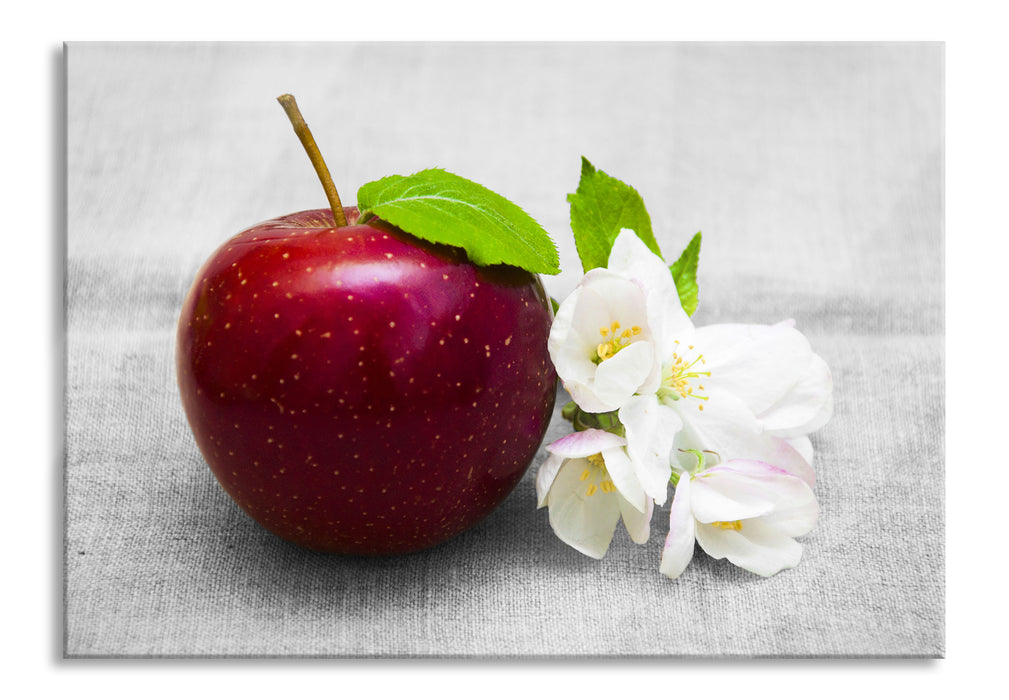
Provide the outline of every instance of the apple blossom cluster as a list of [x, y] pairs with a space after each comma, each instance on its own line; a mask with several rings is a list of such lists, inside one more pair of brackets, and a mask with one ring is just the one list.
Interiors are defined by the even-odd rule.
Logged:
[[536, 477], [538, 506], [549, 508], [549, 521], [558, 538], [589, 557], [603, 558], [620, 520], [635, 544], [648, 541], [653, 511], [665, 505], [674, 486], [668, 517], [669, 525], [659, 569], [668, 578], [678, 578], [693, 557], [695, 540], [707, 554], [766, 577], [798, 564], [803, 548], [793, 539], [811, 531], [818, 515], [809, 434], [823, 426], [832, 414], [832, 381], [829, 369], [790, 320], [773, 325], [721, 324], [695, 328], [685, 309], [669, 266], [630, 229], [622, 229], [613, 243], [606, 266], [590, 269], [557, 310], [547, 346], [558, 375], [573, 400], [562, 412], [576, 430], [551, 444]]

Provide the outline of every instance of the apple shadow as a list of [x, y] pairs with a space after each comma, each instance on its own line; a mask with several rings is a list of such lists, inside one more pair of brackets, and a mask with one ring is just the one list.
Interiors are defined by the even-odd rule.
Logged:
[[[493, 512], [467, 531], [433, 547], [408, 554], [375, 557], [324, 553], [304, 549], [277, 537], [258, 524], [225, 494], [193, 447], [187, 469], [200, 470], [204, 475], [190, 481], [189, 493], [179, 497], [193, 499], [192, 505], [185, 510], [187, 521], [174, 523], [172, 530], [221, 534], [201, 537], [200, 561], [221, 562], [225, 572], [215, 572], [216, 585], [226, 587], [242, 607], [257, 609], [312, 609], [323, 615], [335, 613], [365, 615], [381, 606], [406, 609], [446, 601], [450, 590], [463, 590], [472, 596], [492, 595], [506, 581], [534, 580], [547, 574], [563, 577], [591, 573], [600, 563], [563, 544], [550, 529], [546, 510], [536, 508], [535, 472], [547, 455], [544, 446], [566, 432], [560, 412], [567, 395], [561, 389], [546, 438], [519, 484]], [[629, 541], [622, 543], [619, 532], [612, 547], [633, 546]]]

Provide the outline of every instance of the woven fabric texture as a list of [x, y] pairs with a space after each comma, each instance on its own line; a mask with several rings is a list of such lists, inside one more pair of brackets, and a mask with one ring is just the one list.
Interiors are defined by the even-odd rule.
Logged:
[[[561, 657], [574, 656], [943, 656], [945, 651], [944, 428], [943, 46], [937, 44], [70, 44], [67, 48], [68, 95], [67, 390], [65, 536], [65, 655], [72, 656], [312, 656]], [[581, 277], [564, 196], [576, 188], [581, 157], [639, 189], [648, 207], [659, 243], [670, 258], [702, 229], [698, 323], [795, 321], [834, 372], [835, 416], [813, 439], [821, 515], [798, 566], [766, 580], [698, 552], [685, 573], [673, 582], [658, 573], [669, 506], [656, 512], [650, 542], [638, 547], [619, 529], [605, 560], [590, 560], [558, 541], [535, 502], [534, 477], [544, 449], [504, 504], [477, 527], [436, 548], [399, 558], [362, 559], [305, 552], [269, 534], [244, 514], [219, 487], [195, 445], [182, 410], [174, 374], [175, 329], [182, 300], [199, 266], [224, 239], [263, 219], [325, 205], [321, 188], [275, 97], [295, 93], [347, 203], [361, 183], [437, 165], [475, 180], [521, 204], [555, 236], [564, 272], [544, 283], [559, 300]], [[565, 434], [562, 392], [546, 442]]]

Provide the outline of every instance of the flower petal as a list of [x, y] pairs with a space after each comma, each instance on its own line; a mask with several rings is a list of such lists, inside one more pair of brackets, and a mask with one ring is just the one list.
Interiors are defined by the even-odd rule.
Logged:
[[698, 474], [693, 478], [691, 505], [694, 516], [700, 523], [710, 523], [716, 521], [731, 521], [759, 517], [772, 512], [775, 504], [775, 499], [761, 479], [715, 467]]
[[762, 462], [751, 460], [731, 460], [718, 466], [705, 470], [694, 477], [691, 503], [694, 516], [700, 523], [740, 520], [765, 516], [775, 512], [801, 508], [814, 498], [808, 484], [801, 479], [781, 469]]
[[645, 512], [648, 506], [648, 498], [634, 471], [632, 462], [623, 447], [615, 447], [603, 450], [602, 455], [608, 474], [622, 497], [641, 513]]
[[575, 312], [581, 308], [580, 301], [583, 289], [579, 285], [563, 300], [558, 309], [548, 337], [548, 351], [557, 372], [565, 388], [576, 402], [584, 396], [591, 400], [593, 396], [591, 386], [594, 380], [596, 366], [592, 359], [593, 347], [574, 329]]
[[714, 390], [709, 392], [709, 399], [702, 403], [690, 398], [666, 403], [678, 412], [683, 424], [674, 441], [674, 451], [691, 449], [708, 450], [718, 453], [722, 461], [736, 457], [749, 457], [748, 452], [760, 437], [760, 427], [754, 415], [739, 398], [723, 391]]
[[809, 461], [785, 439], [764, 435], [769, 447], [762, 450], [754, 450], [751, 454], [752, 458], [772, 464], [799, 478], [811, 487], [815, 485], [816, 478], [815, 473]]
[[555, 366], [564, 367], [567, 362], [578, 361], [592, 365], [591, 358], [582, 350], [585, 343], [574, 327], [575, 314], [581, 307], [580, 301], [583, 290], [582, 286], [577, 286], [560, 304], [555, 315], [548, 338], [548, 351]]
[[712, 373], [704, 383], [738, 395], [756, 416], [767, 410], [786, 394], [801, 378], [810, 361], [812, 351], [806, 338], [798, 331], [786, 325], [719, 324], [696, 329], [692, 343], [703, 352], [706, 363], [705, 369]]
[[811, 441], [808, 436], [803, 436], [799, 437], [786, 439], [785, 440], [791, 447], [797, 451], [810, 467], [812, 467], [814, 452]]
[[623, 498], [619, 498], [618, 502], [622, 519], [625, 527], [632, 541], [638, 544], [643, 544], [647, 542], [650, 534], [650, 521], [654, 507], [653, 503], [649, 498], [645, 512], [640, 512], [631, 504]]
[[710, 399], [704, 403], [705, 411], [696, 410], [697, 404], [688, 399], [675, 402], [673, 406], [677, 409], [685, 424], [674, 441], [674, 454], [685, 467], [692, 468], [695, 462], [693, 457], [685, 458], [680, 450], [693, 449], [715, 451], [722, 463], [730, 459], [752, 459], [768, 463], [802, 478], [812, 486], [815, 482], [815, 476], [808, 460], [787, 441], [761, 431], [759, 422], [740, 400], [734, 396], [721, 391], [711, 392]]
[[660, 506], [665, 503], [671, 474], [670, 455], [676, 434], [682, 425], [682, 421], [675, 410], [659, 402], [655, 393], [647, 396], [634, 396], [619, 409], [618, 417], [625, 429], [628, 453], [645, 492]]
[[790, 537], [779, 530], [760, 521], [744, 521], [740, 530], [724, 529], [709, 525], [698, 525], [696, 535], [698, 542], [708, 555], [717, 559], [726, 558], [735, 565], [762, 576], [770, 576], [784, 569], [796, 566], [801, 558], [802, 547]]
[[[634, 391], [655, 392], [661, 380], [661, 368], [653, 334], [649, 324], [645, 291], [639, 283], [603, 268], [598, 268], [588, 272], [575, 290], [559, 307], [548, 341], [548, 350], [562, 383], [583, 410], [596, 413], [616, 410]], [[622, 332], [628, 332], [628, 337], [620, 339], [619, 347], [610, 344], [609, 351], [615, 353], [600, 362], [599, 355], [600, 346], [612, 343]]]
[[619, 494], [615, 492], [606, 493], [597, 490], [592, 496], [587, 496], [584, 483], [579, 480], [583, 469], [582, 460], [569, 460], [561, 469], [548, 495], [549, 521], [557, 536], [568, 545], [593, 558], [601, 559], [605, 554], [611, 541], [620, 515]]
[[589, 466], [585, 458], [611, 448], [619, 448], [627, 444], [626, 439], [613, 433], [597, 429], [588, 429], [566, 435], [547, 446], [549, 456], [537, 472], [536, 483], [538, 507], [544, 507], [551, 486], [561, 468], [566, 460], [579, 460], [579, 465], [572, 467], [580, 472]]
[[595, 373], [594, 392], [598, 405], [593, 402], [592, 407], [579, 403], [583, 410], [594, 412], [604, 412], [618, 409], [632, 396], [642, 388], [650, 377], [654, 376], [657, 363], [655, 352], [651, 342], [636, 342], [625, 348], [612, 357], [601, 362]]
[[811, 485], [815, 484], [815, 476], [809, 461], [786, 441], [761, 432], [758, 421], [739, 399], [723, 392], [711, 392], [710, 398], [704, 405], [705, 411], [696, 410], [696, 403], [689, 400], [681, 400], [672, 404], [683, 420], [683, 426], [674, 441], [673, 454], [684, 467], [693, 468], [696, 462], [693, 456], [685, 457], [681, 451], [691, 449], [712, 451], [718, 454], [719, 461], [723, 463], [731, 459], [752, 459], [768, 463], [802, 479]]
[[665, 339], [671, 340], [675, 337], [692, 331], [693, 325], [683, 308], [669, 268], [663, 260], [649, 249], [634, 232], [624, 228], [616, 238], [608, 260], [608, 269], [638, 281], [646, 291], [649, 323], [663, 348], [667, 347]]
[[626, 277], [638, 280], [647, 290], [670, 290], [675, 294], [676, 288], [669, 268], [663, 260], [649, 249], [633, 230], [624, 228], [620, 231], [614, 241], [607, 263], [607, 269]]
[[581, 336], [582, 342], [594, 348], [604, 337], [600, 332], [603, 327], [609, 328], [613, 321], [618, 321], [624, 329], [637, 325], [644, 327], [647, 323], [646, 296], [641, 286], [633, 281], [602, 268], [597, 268], [586, 273], [578, 287], [581, 291], [577, 308], [572, 318], [573, 329]]
[[559, 471], [566, 459], [559, 455], [551, 454], [540, 467], [536, 477], [537, 507], [542, 509], [547, 503], [547, 497]]
[[788, 441], [781, 438], [764, 435], [770, 447], [761, 451], [756, 450], [751, 454], [752, 458], [772, 464], [801, 479], [811, 487], [815, 485], [816, 476], [809, 460]]
[[589, 429], [571, 433], [551, 443], [546, 449], [552, 454], [568, 458], [585, 457], [602, 452], [604, 449], [627, 445], [627, 439], [611, 432], [598, 429]]
[[819, 507], [812, 491], [807, 484], [803, 496], [794, 498], [787, 503], [779, 504], [775, 511], [763, 518], [762, 522], [779, 530], [790, 537], [796, 537], [804, 535], [811, 531], [814, 527], [819, 514]]
[[802, 479], [810, 486], [815, 485], [815, 474], [808, 460], [785, 439], [774, 437], [765, 433], [761, 433], [753, 437], [744, 447], [739, 447], [740, 452], [726, 455], [729, 459], [748, 459], [772, 465]]
[[690, 506], [691, 479], [685, 473], [677, 484], [670, 510], [669, 532], [666, 538], [660, 564], [660, 572], [666, 576], [675, 579], [683, 572], [693, 556], [696, 524]]
[[833, 410], [831, 373], [826, 363], [820, 356], [813, 354], [805, 371], [794, 385], [773, 405], [758, 415], [764, 430], [781, 437], [794, 437], [808, 434], [822, 427], [831, 418]]

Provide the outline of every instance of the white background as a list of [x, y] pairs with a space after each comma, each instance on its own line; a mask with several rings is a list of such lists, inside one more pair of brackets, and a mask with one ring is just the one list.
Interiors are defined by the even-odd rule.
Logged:
[[[31, 694], [171, 697], [190, 695], [298, 696], [309, 690], [333, 695], [442, 694], [507, 698], [519, 693], [702, 695], [769, 697], [833, 693], [933, 697], [981, 692], [1002, 666], [1006, 617], [1001, 575], [1006, 469], [993, 437], [1004, 431], [1005, 370], [1001, 352], [1005, 218], [998, 209], [1006, 194], [1006, 128], [1004, 23], [990, 13], [990, 3], [855, 2], [822, 4], [794, 2], [672, 4], [636, 2], [512, 2], [507, 5], [454, 2], [287, 3], [259, 12], [249, 3], [202, 1], [153, 6], [129, 2], [43, 2], [7, 10], [0, 47], [4, 82], [2, 193], [8, 220], [3, 290], [8, 320], [4, 334], [3, 436], [7, 449], [4, 525], [9, 545], [3, 581], [6, 619], [2, 654], [8, 688], [31, 687]], [[65, 40], [341, 40], [417, 39], [472, 40], [925, 40], [946, 42], [947, 204], [947, 660], [935, 662], [808, 661], [742, 662], [258, 662], [67, 662], [60, 660], [60, 440], [62, 420], [61, 273], [63, 256], [61, 42]]]

